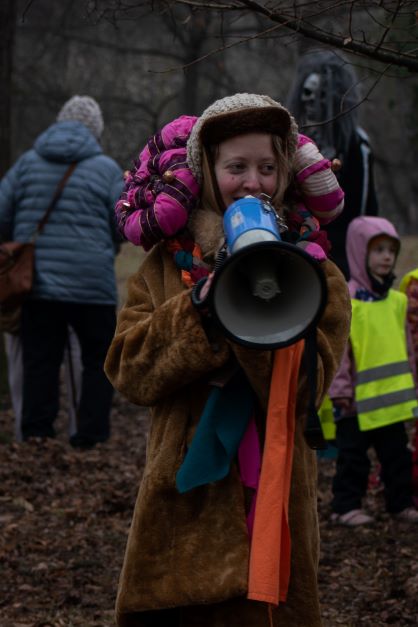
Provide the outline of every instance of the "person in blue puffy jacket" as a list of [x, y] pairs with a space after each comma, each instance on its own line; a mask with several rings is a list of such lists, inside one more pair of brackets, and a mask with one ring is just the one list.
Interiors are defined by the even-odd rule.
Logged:
[[114, 206], [123, 189], [123, 173], [117, 162], [103, 154], [100, 139], [104, 126], [101, 109], [93, 98], [76, 95], [67, 101], [59, 112], [57, 120], [37, 138], [32, 148], [22, 155], [0, 181], [0, 240], [29, 241], [70, 164], [76, 165], [44, 228], [37, 238], [35, 248], [35, 272], [32, 292], [22, 306], [20, 335], [23, 351], [23, 388], [22, 435], [24, 440], [33, 437], [54, 437], [54, 423], [59, 407], [59, 374], [69, 326], [73, 328], [81, 345], [82, 361], [82, 389], [77, 415], [77, 429], [69, 441], [74, 447], [87, 448], [106, 440], [110, 433], [110, 412], [113, 390], [103, 371], [104, 358], [114, 333], [117, 298], [114, 261], [120, 239], [114, 221]]

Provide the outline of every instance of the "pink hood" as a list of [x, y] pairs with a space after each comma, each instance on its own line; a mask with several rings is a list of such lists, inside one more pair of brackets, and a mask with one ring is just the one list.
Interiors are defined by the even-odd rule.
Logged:
[[348, 284], [351, 297], [353, 297], [358, 288], [364, 288], [372, 292], [371, 282], [367, 272], [367, 254], [369, 241], [378, 235], [386, 235], [397, 241], [400, 248], [400, 238], [393, 224], [384, 218], [368, 216], [361, 216], [353, 220], [350, 224], [347, 231], [346, 249], [351, 278]]

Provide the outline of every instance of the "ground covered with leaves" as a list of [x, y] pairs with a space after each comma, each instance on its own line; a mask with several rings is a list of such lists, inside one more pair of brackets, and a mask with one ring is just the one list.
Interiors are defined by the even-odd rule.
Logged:
[[376, 466], [372, 470], [365, 508], [374, 515], [376, 522], [372, 525], [350, 529], [333, 525], [330, 521], [331, 482], [334, 471], [334, 460], [319, 459], [319, 508], [321, 543], [321, 557], [319, 575], [324, 627], [331, 627], [335, 625], [376, 627], [383, 625], [405, 626], [418, 624], [418, 525], [397, 522], [385, 512], [383, 486], [377, 481]]
[[[113, 434], [110, 441], [89, 451], [77, 452], [68, 445], [64, 411], [57, 422], [58, 435], [55, 440], [16, 443], [13, 438], [13, 417], [6, 398], [2, 400], [0, 424], [0, 627], [109, 627], [114, 625], [113, 614], [116, 586], [139, 479], [143, 465], [148, 413], [116, 396], [112, 414]], [[418, 529], [394, 522], [384, 511], [382, 492], [378, 485], [369, 492], [367, 506], [377, 517], [373, 527], [350, 530], [332, 525], [329, 521], [330, 487], [334, 463], [333, 459], [319, 459], [319, 504], [322, 544], [319, 582], [323, 607], [324, 627], [344, 626], [416, 625], [418, 589]]]

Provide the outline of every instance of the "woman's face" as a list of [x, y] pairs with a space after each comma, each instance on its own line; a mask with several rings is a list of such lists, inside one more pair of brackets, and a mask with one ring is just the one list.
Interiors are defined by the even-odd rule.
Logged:
[[215, 163], [215, 173], [219, 189], [226, 208], [235, 201], [248, 195], [258, 197], [263, 193], [273, 197], [278, 185], [278, 162], [273, 147], [271, 134], [263, 133], [250, 133], [231, 138], [221, 143], [218, 147]]

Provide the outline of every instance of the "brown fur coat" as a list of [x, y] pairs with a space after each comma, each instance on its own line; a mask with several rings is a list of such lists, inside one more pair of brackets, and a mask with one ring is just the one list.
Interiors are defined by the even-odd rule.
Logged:
[[[234, 359], [242, 366], [259, 399], [261, 409], [266, 409], [272, 360], [272, 352], [251, 350], [233, 344], [220, 337], [208, 338], [170, 255], [161, 244], [149, 254], [139, 271], [129, 280], [128, 300], [119, 315], [116, 333], [106, 360], [105, 370], [113, 385], [133, 403], [150, 407], [152, 417], [148, 443], [146, 464], [137, 499], [118, 590], [116, 614], [118, 626], [211, 627], [264, 627], [269, 625], [315, 627], [321, 624], [317, 589], [318, 533], [316, 498], [316, 455], [306, 445], [303, 437], [304, 411], [308, 394], [305, 374], [301, 368], [299, 384], [294, 457], [290, 503], [290, 524], [292, 540], [291, 580], [287, 603], [274, 610], [270, 618], [266, 604], [245, 600], [249, 551], [243, 489], [236, 466], [224, 480], [179, 495], [175, 487], [175, 477], [208, 395], [210, 381], [219, 369]], [[328, 387], [339, 363], [349, 331], [350, 303], [344, 278], [333, 263], [323, 262], [329, 289], [329, 302], [318, 328], [318, 401]]]

